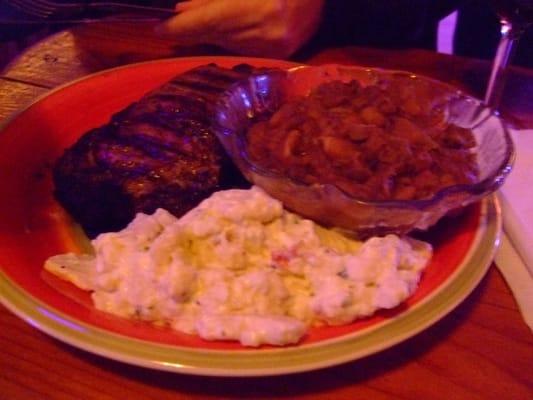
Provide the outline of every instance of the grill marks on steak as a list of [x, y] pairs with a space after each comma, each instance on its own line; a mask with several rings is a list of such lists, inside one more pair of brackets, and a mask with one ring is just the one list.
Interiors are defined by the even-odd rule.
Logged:
[[246, 185], [244, 179], [227, 157], [214, 134], [210, 130], [209, 115], [218, 96], [233, 83], [248, 76], [252, 71], [251, 67], [241, 65], [231, 70], [207, 64], [180, 75], [113, 116], [108, 124], [88, 132], [66, 151], [55, 164], [53, 174], [56, 198], [63, 206], [82, 226], [90, 237], [102, 232], [119, 230], [129, 223], [137, 212], [151, 213], [161, 206], [177, 216], [183, 215], [215, 190]]

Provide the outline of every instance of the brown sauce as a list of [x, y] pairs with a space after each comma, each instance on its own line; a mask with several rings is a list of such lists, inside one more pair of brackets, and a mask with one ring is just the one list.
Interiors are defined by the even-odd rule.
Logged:
[[333, 184], [351, 196], [365, 200], [406, 200], [430, 198], [442, 188], [457, 184], [471, 184], [477, 180], [478, 172], [474, 151], [475, 139], [470, 130], [447, 123], [443, 109], [432, 97], [428, 90], [415, 90], [412, 86], [399, 84], [392, 81], [384, 81], [375, 85], [363, 87], [356, 81], [348, 83], [334, 81], [321, 84], [306, 97], [297, 98], [286, 103], [267, 120], [254, 123], [247, 134], [248, 150], [250, 158], [261, 167], [280, 173], [305, 184], [322, 183]]

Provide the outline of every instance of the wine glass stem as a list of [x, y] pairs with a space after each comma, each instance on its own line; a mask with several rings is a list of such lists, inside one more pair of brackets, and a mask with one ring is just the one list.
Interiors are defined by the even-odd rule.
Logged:
[[519, 38], [519, 33], [515, 30], [510, 22], [504, 21], [503, 20], [501, 30], [501, 38], [496, 53], [487, 87], [484, 101], [486, 105], [494, 109], [499, 108], [505, 82], [505, 77], [508, 65], [512, 55], [513, 50]]

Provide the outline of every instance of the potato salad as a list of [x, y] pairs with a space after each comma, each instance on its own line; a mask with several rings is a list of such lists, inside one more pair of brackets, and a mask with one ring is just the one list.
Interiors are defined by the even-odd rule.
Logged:
[[235, 340], [246, 346], [295, 344], [300, 341], [311, 326], [347, 324], [359, 318], [371, 315], [378, 310], [396, 307], [416, 290], [423, 270], [433, 254], [430, 244], [409, 238], [393, 236], [375, 237], [363, 242], [354, 240], [283, 209], [283, 205], [256, 186], [248, 190], [230, 190], [217, 192], [179, 219], [160, 208], [153, 215], [140, 214], [122, 231], [102, 234], [92, 241], [94, 254], [64, 254], [51, 257], [45, 262], [45, 269], [85, 290], [90, 290], [95, 308], [122, 317], [147, 321], [210, 340]]

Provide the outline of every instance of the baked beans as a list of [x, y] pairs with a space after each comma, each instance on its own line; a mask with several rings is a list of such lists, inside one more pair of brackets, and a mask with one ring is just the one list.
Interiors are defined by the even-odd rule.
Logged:
[[255, 122], [247, 132], [247, 144], [250, 159], [263, 168], [277, 172], [305, 184], [325, 183], [332, 184], [353, 197], [365, 200], [409, 200], [430, 198], [442, 188], [453, 185], [474, 183], [477, 179], [478, 171], [474, 150], [476, 143], [471, 131], [446, 122], [446, 109], [426, 90], [388, 80], [369, 86], [362, 86], [356, 81], [345, 83], [338, 81], [323, 83], [305, 97], [300, 97], [285, 103], [267, 120]]

